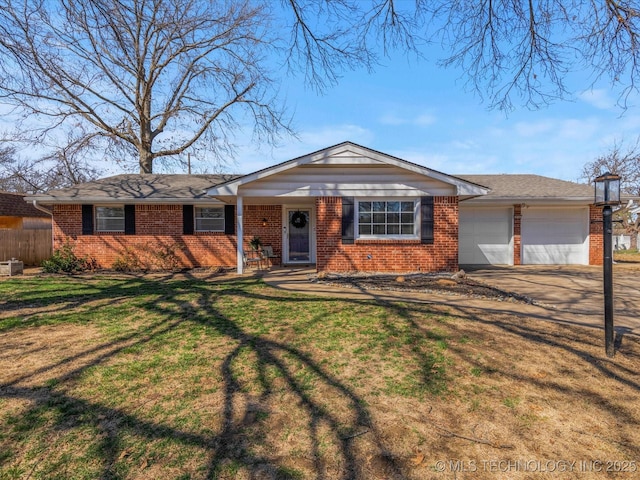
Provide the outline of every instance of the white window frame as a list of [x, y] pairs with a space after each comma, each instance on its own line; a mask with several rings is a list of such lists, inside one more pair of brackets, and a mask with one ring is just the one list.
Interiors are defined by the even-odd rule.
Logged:
[[[123, 233], [125, 230], [125, 209], [124, 205], [99, 205], [94, 206], [95, 232], [111, 233]], [[114, 220], [121, 219], [121, 228], [113, 229], [115, 228], [101, 228], [101, 219], [107, 219]], [[101, 217], [99, 213], [101, 209], [121, 209], [122, 213], [122, 217]]]
[[[367, 197], [365, 198], [356, 198], [354, 207], [355, 213], [355, 239], [396, 240], [420, 240], [420, 197]], [[412, 202], [414, 206], [413, 211], [413, 234], [360, 234], [360, 202]], [[386, 220], [384, 225], [387, 225]]]
[[[224, 205], [194, 205], [194, 232], [225, 232], [225, 209]], [[203, 209], [217, 209], [221, 210], [222, 216], [221, 218], [222, 224], [220, 229], [202, 229], [198, 228], [199, 220], [204, 220], [208, 219], [211, 220], [211, 218], [207, 217], [198, 216], [198, 213]]]

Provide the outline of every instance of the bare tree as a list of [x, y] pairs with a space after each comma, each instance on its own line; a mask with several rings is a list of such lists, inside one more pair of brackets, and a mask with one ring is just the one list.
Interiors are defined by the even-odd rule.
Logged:
[[[616, 141], [610, 150], [584, 166], [581, 178], [589, 183], [593, 182], [596, 177], [606, 172], [621, 175], [621, 191], [629, 195], [640, 196], [640, 136], [633, 145], [625, 145], [623, 140]], [[616, 230], [636, 234], [640, 232], [640, 217], [632, 212], [637, 208], [634, 204], [627, 205], [623, 204], [614, 213], [614, 217], [617, 221]], [[635, 238], [633, 242], [635, 248]]]
[[583, 168], [581, 178], [591, 184], [596, 177], [606, 172], [616, 174], [621, 176], [621, 190], [629, 195], [640, 196], [640, 136], [633, 145], [625, 144], [624, 140], [616, 140], [609, 151], [592, 161], [587, 163]]
[[[569, 76], [584, 82], [579, 88], [587, 89], [600, 80], [608, 80], [618, 92], [620, 105], [626, 108], [628, 96], [637, 91], [640, 72], [640, 6], [632, 0], [417, 0], [410, 2], [399, 0], [337, 0], [341, 16], [335, 15], [341, 21], [330, 23], [345, 26], [345, 31], [352, 32], [352, 44], [360, 46], [358, 52], [371, 50], [371, 38], [381, 41], [384, 47], [397, 47], [420, 55], [424, 54], [423, 46], [428, 42], [442, 47], [442, 57], [437, 59], [442, 67], [459, 67], [466, 86], [488, 101], [490, 107], [509, 111], [519, 105], [534, 108], [571, 96], [574, 92], [567, 82]], [[304, 46], [325, 44], [314, 41], [312, 17], [298, 17], [294, 39], [304, 38]], [[296, 13], [301, 12], [301, 1], [288, 0]], [[335, 3], [316, 0], [303, 4], [326, 5]], [[356, 55], [357, 60], [375, 62], [375, 58]], [[359, 11], [347, 13], [349, 7]], [[312, 54], [307, 60], [316, 60]]]
[[95, 136], [76, 133], [69, 134], [65, 141], [61, 142], [63, 146], [53, 148], [51, 152], [38, 158], [22, 158], [17, 155], [15, 147], [11, 146], [0, 150], [0, 190], [10, 191], [22, 193], [36, 193], [58, 188], [62, 188], [92, 180], [99, 177], [101, 173], [87, 158], [87, 152], [91, 152], [94, 148], [93, 143]]
[[152, 172], [154, 160], [178, 155], [196, 146], [207, 149], [220, 159], [233, 152], [233, 137], [242, 123], [251, 122], [257, 140], [275, 143], [281, 133], [291, 133], [273, 78], [281, 73], [280, 59], [294, 71], [304, 70], [308, 83], [321, 89], [337, 82], [346, 69], [375, 67], [379, 49], [398, 48], [422, 56], [426, 41], [442, 45], [441, 65], [459, 67], [469, 87], [488, 100], [490, 106], [510, 111], [518, 104], [534, 108], [572, 95], [567, 76], [589, 77], [585, 88], [606, 77], [617, 89], [622, 107], [638, 86], [640, 10], [632, 0], [413, 0], [284, 0], [279, 3], [263, 0], [0, 0], [0, 101], [14, 105], [18, 113], [35, 114], [45, 132], [76, 121], [93, 134], [102, 136], [124, 157], [137, 158], [141, 172]]
[[26, 113], [36, 114], [49, 129], [75, 121], [91, 127], [94, 132], [116, 143], [139, 159], [140, 172], [152, 172], [154, 159], [178, 154], [198, 142], [206, 142], [213, 153], [225, 153], [230, 146], [229, 138], [235, 130], [239, 118], [251, 117], [257, 135], [272, 141], [280, 130], [289, 128], [270, 93], [271, 79], [265, 74], [264, 58], [276, 39], [270, 32], [270, 17], [265, 4], [247, 1], [147, 0], [0, 0], [0, 96]]

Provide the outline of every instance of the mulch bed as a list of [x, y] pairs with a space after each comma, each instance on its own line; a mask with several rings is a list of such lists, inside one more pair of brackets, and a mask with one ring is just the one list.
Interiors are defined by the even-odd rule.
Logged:
[[422, 273], [400, 275], [394, 274], [364, 274], [360, 273], [348, 274], [330, 274], [313, 275], [311, 281], [323, 284], [368, 290], [379, 290], [436, 293], [440, 294], [461, 296], [531, 304], [536, 304], [534, 300], [529, 297], [512, 292], [502, 290], [471, 278], [465, 275], [437, 274], [420, 274]]

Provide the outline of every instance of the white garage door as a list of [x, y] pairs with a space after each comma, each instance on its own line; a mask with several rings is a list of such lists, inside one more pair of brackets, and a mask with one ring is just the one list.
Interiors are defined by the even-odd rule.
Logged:
[[587, 208], [525, 208], [523, 211], [521, 233], [522, 257], [522, 264], [588, 264], [588, 227], [589, 217]]
[[511, 208], [498, 208], [460, 207], [459, 222], [459, 264], [501, 264], [508, 265], [513, 264], [513, 250], [511, 240], [512, 213]]

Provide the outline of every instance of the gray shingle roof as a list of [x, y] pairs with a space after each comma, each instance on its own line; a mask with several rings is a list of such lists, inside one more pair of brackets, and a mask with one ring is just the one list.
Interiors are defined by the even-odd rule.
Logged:
[[203, 174], [197, 175], [175, 174], [122, 174], [81, 184], [68, 188], [50, 191], [45, 194], [33, 195], [27, 198], [37, 200], [42, 204], [55, 203], [106, 202], [122, 201], [134, 202], [138, 201], [151, 202], [176, 203], [187, 200], [211, 200], [206, 194], [207, 189], [213, 186], [231, 180], [238, 175], [223, 175]]
[[[131, 202], [160, 203], [183, 203], [187, 201], [212, 201], [206, 194], [207, 190], [212, 187], [242, 177], [234, 174], [221, 175], [151, 174], [122, 174], [89, 182], [65, 189], [53, 190], [46, 193], [27, 196], [27, 200], [37, 200], [42, 204], [64, 203]], [[500, 174], [496, 175], [455, 175], [460, 179], [490, 188], [489, 194], [475, 199], [481, 201], [504, 200], [522, 201], [531, 200], [572, 200], [587, 201], [592, 200], [594, 194], [592, 186], [531, 174]]]
[[593, 200], [594, 194], [594, 186], [572, 182], [531, 174], [499, 174], [489, 175], [482, 174], [478, 175], [456, 175], [468, 181], [483, 185], [491, 189], [488, 195], [481, 198], [486, 200], [503, 199], [549, 199], [558, 199]]
[[0, 216], [23, 217], [37, 217], [50, 218], [50, 216], [34, 207], [30, 204], [26, 203], [24, 199], [25, 195], [23, 194], [10, 193], [6, 192], [0, 192]]

